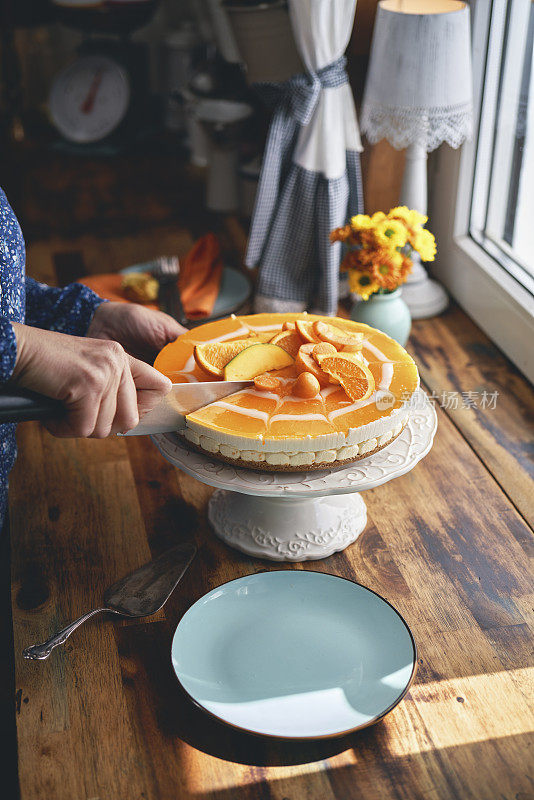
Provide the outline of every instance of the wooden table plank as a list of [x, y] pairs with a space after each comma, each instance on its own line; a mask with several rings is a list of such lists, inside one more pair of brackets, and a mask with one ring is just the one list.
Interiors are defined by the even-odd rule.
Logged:
[[[534, 493], [531, 488], [534, 475], [534, 396], [530, 384], [487, 337], [456, 305], [442, 315], [430, 320], [415, 321], [409, 343], [409, 349], [415, 356], [422, 379], [440, 403], [444, 403], [448, 414], [530, 526], [534, 527]], [[495, 408], [481, 406], [484, 391], [489, 396], [497, 392]], [[476, 404], [470, 408], [463, 403], [467, 392]]]
[[108, 442], [55, 440], [31, 422], [19, 428], [20, 455], [14, 473], [10, 509], [13, 549], [12, 574], [17, 690], [23, 699], [18, 709], [18, 738], [21, 794], [23, 798], [64, 797], [96, 797], [104, 774], [109, 796], [126, 797], [133, 786], [148, 787], [143, 760], [138, 759], [121, 687], [122, 682], [113, 625], [87, 623], [64, 648], [59, 649], [47, 663], [23, 661], [21, 651], [27, 644], [42, 641], [68, 621], [100, 603], [103, 589], [119, 576], [149, 560], [150, 554], [138, 505], [131, 490], [132, 477], [124, 443], [118, 440]]

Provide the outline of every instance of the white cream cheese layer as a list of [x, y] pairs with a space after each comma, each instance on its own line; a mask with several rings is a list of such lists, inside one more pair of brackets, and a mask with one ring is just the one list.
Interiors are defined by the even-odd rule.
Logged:
[[[275, 466], [309, 466], [313, 464], [326, 464], [356, 458], [384, 446], [401, 432], [405, 424], [401, 423], [380, 435], [350, 446], [345, 445], [339, 448], [329, 448], [316, 450], [310, 449], [306, 451], [279, 451], [259, 452], [258, 450], [242, 449], [226, 444], [219, 443], [213, 438], [204, 434], [199, 435], [189, 428], [185, 428], [184, 435], [193, 444], [211, 454], [219, 454], [227, 458], [235, 460], [241, 459], [248, 462], [264, 463]], [[310, 446], [315, 446], [316, 439], [310, 440]]]

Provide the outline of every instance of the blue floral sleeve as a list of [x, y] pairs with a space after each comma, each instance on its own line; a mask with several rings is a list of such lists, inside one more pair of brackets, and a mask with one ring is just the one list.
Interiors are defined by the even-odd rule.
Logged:
[[96, 309], [104, 300], [83, 284], [74, 283], [62, 288], [49, 287], [26, 276], [25, 282], [26, 304], [26, 312], [25, 323], [30, 326], [73, 335], [81, 336], [85, 335]]
[[17, 353], [17, 344], [15, 334], [12, 326], [10, 320], [0, 316], [0, 383], [5, 382], [10, 378], [13, 372], [15, 365]]

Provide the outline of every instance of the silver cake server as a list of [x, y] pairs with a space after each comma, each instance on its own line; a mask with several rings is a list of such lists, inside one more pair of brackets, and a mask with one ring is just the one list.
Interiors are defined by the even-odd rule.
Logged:
[[101, 612], [108, 612], [132, 618], [136, 618], [151, 615], [163, 606], [186, 571], [198, 550], [193, 543], [182, 543], [172, 548], [154, 560], [146, 564], [115, 583], [106, 590], [103, 597], [103, 605], [86, 613], [43, 643], [28, 647], [23, 650], [24, 659], [45, 660], [56, 646], [64, 643], [71, 634], [89, 618]]

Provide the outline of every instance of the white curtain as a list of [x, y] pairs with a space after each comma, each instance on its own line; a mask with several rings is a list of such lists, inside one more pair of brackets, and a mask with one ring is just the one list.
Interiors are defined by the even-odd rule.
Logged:
[[333, 315], [337, 310], [339, 267], [341, 252], [339, 243], [329, 243], [329, 230], [345, 223], [348, 217], [363, 210], [359, 154], [362, 149], [352, 94], [345, 69], [344, 53], [352, 31], [356, 0], [289, 0], [290, 16], [295, 42], [307, 72], [303, 75], [295, 76], [284, 84], [263, 85], [263, 89], [275, 104], [266, 148], [247, 252], [247, 265], [260, 267], [256, 310], [301, 310], [307, 308]]

